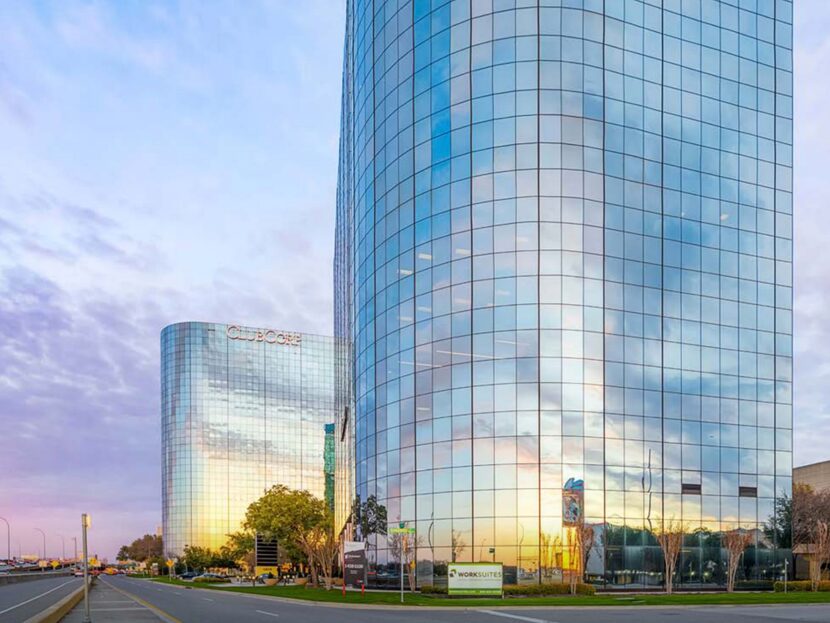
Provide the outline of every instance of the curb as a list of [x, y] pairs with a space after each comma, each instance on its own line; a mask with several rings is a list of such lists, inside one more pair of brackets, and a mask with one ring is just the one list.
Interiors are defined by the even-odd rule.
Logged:
[[[73, 592], [45, 610], [27, 619], [24, 623], [58, 623], [67, 615], [68, 615], [75, 606], [82, 601], [84, 593], [83, 582], [80, 587]], [[92, 584], [92, 579], [90, 579], [90, 587]]]
[[[640, 610], [681, 610], [699, 608], [717, 608], [721, 609], [740, 608], [767, 608], [799, 606], [829, 606], [830, 602], [781, 603], [707, 604], [680, 604], [630, 605], [622, 604], [592, 605], [577, 605], [557, 604], [539, 605], [509, 604], [490, 606], [462, 605], [456, 606], [434, 605], [411, 605], [365, 604], [325, 602], [287, 597], [240, 592], [225, 588], [211, 589], [197, 586], [195, 590], [222, 592], [246, 598], [283, 603], [300, 606], [351, 609], [356, 610], [415, 611], [463, 611], [480, 612], [482, 608], [490, 610], [525, 610], [529, 611], [551, 609], [573, 611], [583, 610], [608, 612], [619, 610], [627, 611]], [[192, 590], [195, 588], [176, 585], [166, 585], [170, 588], [181, 590]]]

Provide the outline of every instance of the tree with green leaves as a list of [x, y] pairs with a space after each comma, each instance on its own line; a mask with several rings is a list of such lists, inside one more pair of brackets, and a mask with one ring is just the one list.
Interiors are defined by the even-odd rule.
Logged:
[[133, 560], [140, 562], [144, 562], [153, 558], [161, 557], [163, 550], [161, 536], [146, 534], [144, 536], [134, 540], [130, 545], [123, 545], [119, 550], [116, 559], [120, 561]]
[[260, 498], [248, 507], [243, 527], [247, 531], [260, 534], [269, 539], [276, 539], [284, 553], [289, 550], [300, 553], [307, 562], [312, 575], [312, 583], [316, 585], [318, 576], [318, 566], [322, 566], [325, 572], [331, 573], [326, 564], [321, 564], [321, 550], [331, 542], [329, 536], [333, 537], [333, 522], [325, 502], [305, 490], [299, 491], [293, 490], [283, 485], [275, 485]]
[[184, 549], [182, 561], [187, 567], [201, 571], [218, 566], [216, 553], [209, 548], [197, 546], [192, 546], [188, 545]]
[[228, 535], [228, 541], [221, 549], [227, 556], [238, 564], [243, 564], [249, 572], [253, 572], [255, 565], [255, 538], [253, 533], [243, 530]]
[[361, 537], [366, 540], [371, 534], [386, 535], [387, 531], [387, 509], [383, 504], [379, 504], [375, 495], [370, 495], [366, 501], [361, 502], [360, 496], [356, 496], [352, 506], [352, 518], [355, 525], [359, 527]]

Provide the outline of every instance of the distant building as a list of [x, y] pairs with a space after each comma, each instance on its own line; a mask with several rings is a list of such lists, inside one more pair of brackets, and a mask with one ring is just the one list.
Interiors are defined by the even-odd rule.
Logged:
[[795, 483], [808, 485], [816, 491], [826, 490], [830, 489], [830, 460], [793, 468], [793, 482]]
[[335, 419], [334, 344], [331, 337], [213, 323], [189, 322], [168, 325], [161, 334], [162, 493], [164, 546], [166, 554], [180, 555], [186, 545], [218, 548], [227, 541], [227, 535], [239, 529], [248, 505], [274, 484], [307, 490], [321, 498], [326, 494], [327, 479], [322, 460], [326, 432], [324, 426]]

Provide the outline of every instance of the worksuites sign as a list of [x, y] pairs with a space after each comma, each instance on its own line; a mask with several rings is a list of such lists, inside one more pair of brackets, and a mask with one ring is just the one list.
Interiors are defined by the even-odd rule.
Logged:
[[502, 595], [503, 587], [503, 568], [501, 563], [453, 563], [448, 565], [448, 595]]
[[252, 329], [247, 328], [236, 325], [230, 325], [227, 329], [226, 334], [229, 339], [234, 340], [240, 340], [254, 342], [263, 342], [271, 344], [275, 344], [291, 346], [301, 346], [302, 335], [298, 333], [288, 333], [274, 330]]

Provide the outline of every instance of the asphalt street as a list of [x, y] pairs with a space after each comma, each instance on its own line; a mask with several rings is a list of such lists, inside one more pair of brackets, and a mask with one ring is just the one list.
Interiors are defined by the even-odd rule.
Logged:
[[0, 586], [0, 623], [19, 623], [40, 612], [57, 602], [81, 585], [82, 579], [69, 576], [60, 576], [10, 584]]
[[789, 622], [826, 623], [830, 620], [830, 605], [736, 606], [710, 606], [667, 608], [660, 607], [534, 608], [365, 608], [347, 608], [217, 591], [181, 588], [148, 581], [117, 577], [104, 580], [149, 603], [168, 615], [170, 623], [204, 623], [232, 621], [238, 623], [277, 621], [284, 623], [499, 623], [661, 623], [668, 621], [675, 623], [756, 623], [760, 622], [777, 623]]

